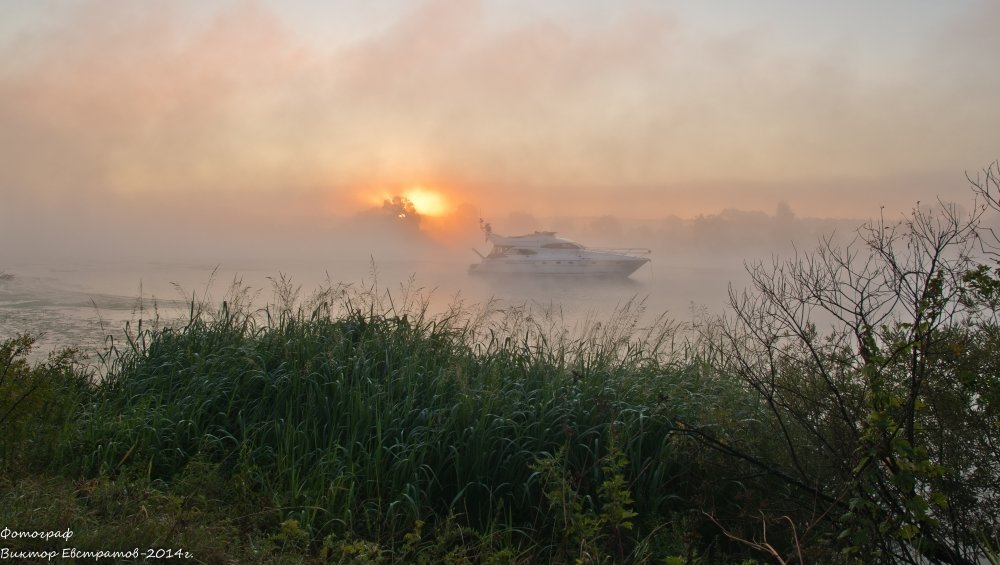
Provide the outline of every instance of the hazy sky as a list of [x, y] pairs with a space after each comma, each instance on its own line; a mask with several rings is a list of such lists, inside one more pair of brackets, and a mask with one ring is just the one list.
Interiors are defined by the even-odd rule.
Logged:
[[301, 224], [348, 216], [416, 185], [494, 217], [520, 210], [541, 217], [557, 215], [692, 216], [731, 207], [772, 211], [783, 200], [800, 216], [870, 216], [882, 205], [903, 211], [917, 200], [969, 198], [964, 176], [1000, 158], [1000, 3], [993, 0], [909, 0], [818, 2], [775, 0], [729, 2], [645, 0], [380, 0], [365, 2], [338, 0], [0, 0], [0, 222], [19, 227], [123, 223], [123, 229], [142, 229], [144, 218], [226, 225], [284, 218]]

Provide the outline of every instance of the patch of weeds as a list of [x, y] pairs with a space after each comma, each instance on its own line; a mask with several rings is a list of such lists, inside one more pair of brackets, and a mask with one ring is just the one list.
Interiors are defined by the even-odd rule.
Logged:
[[578, 475], [572, 472], [567, 462], [566, 448], [562, 448], [553, 455], [539, 459], [532, 468], [541, 479], [551, 515], [561, 558], [571, 559], [579, 563], [601, 563], [609, 561], [623, 562], [630, 557], [634, 542], [630, 535], [637, 513], [631, 509], [634, 502], [623, 473], [629, 464], [624, 452], [616, 445], [613, 430], [609, 435], [608, 453], [598, 462], [603, 478], [595, 493], [586, 492]]
[[387, 551], [382, 548], [378, 543], [366, 540], [358, 539], [351, 536], [346, 539], [339, 539], [332, 536], [325, 538], [319, 553], [320, 559], [324, 562], [351, 564], [378, 564], [391, 562]]

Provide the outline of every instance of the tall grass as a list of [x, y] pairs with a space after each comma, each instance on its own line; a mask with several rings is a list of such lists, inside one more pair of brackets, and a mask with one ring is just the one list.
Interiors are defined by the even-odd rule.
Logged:
[[[586, 323], [575, 332], [565, 331], [557, 312], [456, 305], [439, 315], [429, 315], [427, 300], [407, 287], [395, 295], [378, 289], [331, 286], [304, 301], [289, 280], [275, 280], [275, 304], [255, 311], [243, 290], [232, 294], [214, 311], [193, 299], [187, 322], [171, 327], [138, 328], [106, 358], [106, 374], [73, 439], [76, 451], [66, 456], [87, 474], [113, 476], [127, 470], [170, 482], [194, 460], [216, 464], [246, 495], [257, 497], [306, 529], [313, 540], [363, 538], [398, 547], [425, 523], [456, 522], [479, 531], [529, 532], [542, 553], [556, 551], [568, 536], [552, 505], [553, 480], [574, 493], [575, 512], [616, 514], [614, 542], [619, 553], [653, 530], [651, 525], [689, 508], [684, 501], [699, 481], [697, 454], [673, 433], [677, 421], [695, 421], [733, 393], [690, 358], [675, 358], [677, 327], [662, 320], [642, 327], [642, 302], [626, 302], [609, 321]], [[622, 540], [624, 521], [637, 512], [639, 527]]]

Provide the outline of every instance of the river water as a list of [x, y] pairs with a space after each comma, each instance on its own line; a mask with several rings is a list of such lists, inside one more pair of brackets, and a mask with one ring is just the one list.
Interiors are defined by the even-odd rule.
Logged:
[[431, 312], [440, 312], [458, 301], [471, 308], [489, 301], [500, 307], [524, 307], [556, 313], [554, 321], [571, 329], [584, 321], [605, 319], [627, 304], [641, 303], [645, 318], [651, 322], [661, 315], [682, 323], [700, 315], [722, 313], [730, 281], [739, 286], [746, 283], [741, 257], [653, 257], [653, 261], [626, 279], [590, 279], [575, 277], [500, 279], [467, 275], [468, 260], [374, 260], [231, 262], [208, 263], [117, 261], [19, 261], [0, 264], [0, 340], [25, 331], [39, 337], [32, 358], [41, 360], [54, 348], [74, 346], [92, 353], [103, 348], [109, 335], [119, 339], [127, 322], [134, 328], [141, 318], [147, 324], [157, 316], [161, 323], [185, 319], [193, 300], [217, 305], [237, 283], [259, 307], [276, 300], [274, 282], [284, 277], [306, 298], [317, 289], [341, 283], [388, 292], [397, 300], [407, 292], [427, 297]]

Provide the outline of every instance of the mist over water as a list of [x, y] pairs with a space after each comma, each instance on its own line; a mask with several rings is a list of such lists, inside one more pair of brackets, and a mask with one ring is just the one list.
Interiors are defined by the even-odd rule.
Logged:
[[[869, 10], [860, 21], [853, 10], [788, 7], [785, 19], [764, 18], [758, 9], [639, 1], [578, 3], [426, 0], [367, 8], [345, 3], [209, 2], [134, 3], [88, 1], [8, 3], [0, 33], [0, 269], [0, 281], [0, 338], [22, 330], [44, 335], [41, 349], [70, 344], [93, 347], [155, 303], [163, 320], [195, 298], [220, 301], [234, 279], [269, 299], [272, 278], [286, 275], [307, 294], [326, 283], [373, 284], [392, 290], [411, 285], [430, 291], [435, 309], [456, 299], [552, 309], [568, 321], [602, 314], [629, 300], [643, 300], [647, 311], [686, 321], [697, 310], [722, 311], [728, 285], [743, 286], [743, 261], [787, 252], [791, 240], [806, 249], [833, 224], [799, 219], [790, 210], [814, 216], [866, 216], [882, 206], [905, 211], [915, 200], [954, 199], [968, 189], [962, 173], [994, 160], [1000, 86], [992, 65], [999, 35], [984, 27], [997, 19], [997, 3], [975, 1], [907, 6], [907, 22], [898, 22], [898, 6]], [[653, 261], [625, 281], [480, 279], [467, 276], [472, 246], [484, 247], [474, 227], [481, 212], [504, 234], [549, 228], [587, 245], [650, 247]], [[388, 226], [377, 203], [384, 197], [410, 194], [414, 186], [435, 190], [452, 213], [437, 226], [448, 235], [436, 240], [411, 226]], [[721, 208], [773, 208], [776, 214]], [[467, 224], [473, 233], [450, 231]]]
[[749, 284], [744, 264], [790, 257], [796, 250], [812, 250], [819, 237], [835, 233], [848, 237], [861, 222], [854, 220], [825, 220], [796, 217], [788, 207], [780, 204], [774, 214], [733, 210], [687, 220], [672, 218], [649, 220], [572, 217], [538, 219], [526, 214], [513, 214], [493, 222], [495, 231], [510, 236], [542, 229], [555, 229], [560, 235], [593, 247], [649, 247], [652, 260], [627, 278], [564, 276], [489, 276], [468, 274], [468, 267], [490, 248], [471, 220], [467, 229], [436, 239], [415, 220], [399, 221], [392, 213], [363, 216], [324, 231], [233, 232], [228, 240], [201, 239], [199, 244], [181, 243], [168, 248], [147, 247], [137, 251], [127, 239], [117, 240], [71, 259], [42, 249], [27, 255], [0, 258], [0, 336], [8, 337], [23, 331], [40, 337], [34, 358], [41, 359], [55, 347], [74, 346], [93, 352], [106, 346], [109, 334], [120, 340], [126, 324], [174, 323], [187, 319], [193, 302], [215, 310], [237, 287], [256, 309], [282, 302], [275, 285], [283, 281], [296, 291], [300, 304], [322, 289], [350, 285], [396, 301], [427, 299], [429, 314], [441, 314], [457, 304], [466, 310], [522, 308], [548, 324], [572, 333], [609, 318], [626, 307], [639, 316], [638, 327], [663, 319], [686, 324], [724, 313], [730, 285], [738, 292]]
[[676, 321], [689, 321], [697, 313], [721, 313], [730, 281], [742, 284], [743, 256], [677, 254], [653, 249], [652, 261], [627, 278], [594, 278], [574, 276], [484, 276], [467, 274], [468, 266], [479, 260], [469, 249], [427, 258], [379, 257], [376, 249], [368, 258], [262, 259], [257, 261], [222, 257], [216, 262], [113, 260], [7, 261], [2, 266], [6, 275], [0, 282], [0, 337], [25, 332], [41, 336], [34, 357], [40, 359], [55, 347], [76, 346], [92, 352], [105, 346], [108, 334], [120, 340], [126, 322], [134, 329], [141, 318], [147, 325], [157, 318], [161, 324], [186, 319], [192, 301], [218, 306], [235, 285], [247, 289], [256, 307], [275, 302], [275, 283], [283, 278], [297, 288], [302, 301], [321, 288], [342, 284], [371, 289], [399, 300], [405, 295], [427, 297], [430, 313], [440, 313], [456, 303], [472, 309], [489, 303], [491, 309], [524, 308], [551, 318], [550, 322], [570, 330], [604, 319], [629, 304], [646, 313], [642, 316], [650, 322], [662, 314]]

